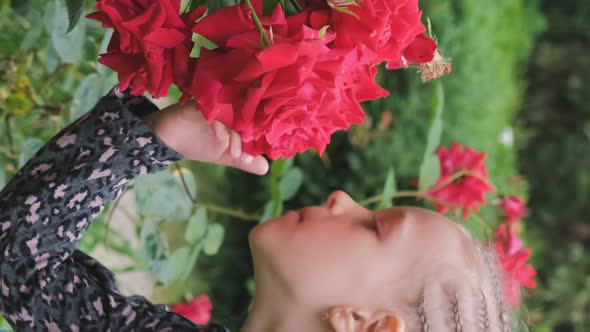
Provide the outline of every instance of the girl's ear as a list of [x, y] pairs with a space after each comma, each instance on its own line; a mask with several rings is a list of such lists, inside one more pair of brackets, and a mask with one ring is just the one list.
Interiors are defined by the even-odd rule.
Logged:
[[331, 309], [327, 312], [323, 314], [323, 318], [329, 321], [335, 332], [404, 332], [405, 328], [404, 320], [398, 315], [390, 310], [382, 309], [371, 309], [362, 307], [338, 306]]

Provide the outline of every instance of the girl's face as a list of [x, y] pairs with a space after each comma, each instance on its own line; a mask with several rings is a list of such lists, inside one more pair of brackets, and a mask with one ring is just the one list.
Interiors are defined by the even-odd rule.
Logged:
[[390, 306], [396, 298], [416, 294], [426, 278], [443, 265], [452, 269], [466, 269], [471, 266], [468, 253], [475, 248], [467, 232], [454, 222], [437, 213], [424, 209], [409, 207], [392, 208], [374, 212], [361, 206], [345, 193], [338, 191], [333, 193], [323, 205], [304, 208], [297, 212], [291, 211], [280, 217], [259, 225], [250, 232], [250, 241], [254, 262], [257, 284], [301, 304], [327, 307], [337, 305]]

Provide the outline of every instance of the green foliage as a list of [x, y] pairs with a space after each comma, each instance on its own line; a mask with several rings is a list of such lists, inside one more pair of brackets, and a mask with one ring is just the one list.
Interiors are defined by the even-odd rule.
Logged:
[[540, 331], [566, 331], [581, 332], [590, 330], [590, 219], [590, 207], [588, 203], [590, 198], [590, 105], [587, 101], [587, 92], [590, 88], [590, 61], [585, 50], [590, 40], [590, 23], [587, 18], [590, 13], [590, 3], [581, 0], [564, 2], [542, 1], [542, 7], [547, 16], [547, 29], [539, 41], [528, 69], [530, 77], [525, 106], [519, 115], [520, 131], [520, 169], [531, 182], [530, 218], [532, 222], [527, 230], [528, 240], [532, 244], [535, 264], [538, 268], [538, 289], [531, 298], [529, 309], [536, 328]]
[[72, 31], [78, 23], [87, 1], [85, 0], [64, 0], [67, 8], [68, 20], [68, 27], [67, 32]]
[[440, 82], [437, 82], [436, 87], [437, 91], [436, 92], [430, 127], [428, 132], [426, 146], [422, 163], [420, 167], [419, 178], [419, 189], [424, 190], [432, 186], [440, 176], [440, 163], [438, 158], [435, 153], [440, 144], [443, 127], [442, 115], [444, 107], [444, 91]]
[[199, 240], [202, 239], [207, 231], [207, 226], [208, 216], [206, 208], [199, 208], [196, 213], [189, 220], [187, 228], [185, 234], [185, 240], [189, 243], [195, 243]]
[[[136, 204], [142, 217], [170, 221], [185, 221], [189, 219], [192, 210], [191, 203], [186, 194], [180, 178], [168, 172], [161, 172], [138, 177], [134, 183], [134, 188]], [[194, 181], [186, 181], [194, 187]], [[188, 177], [190, 173], [187, 173], [183, 176]], [[161, 203], [166, 201], [166, 205]]]
[[392, 201], [397, 191], [397, 187], [396, 182], [395, 175], [393, 167], [388, 171], [383, 189], [382, 198], [377, 208], [382, 209], [388, 208], [393, 206]]
[[84, 43], [85, 37], [86, 21], [83, 21], [70, 31], [70, 23], [68, 23], [68, 15], [65, 4], [62, 0], [51, 0], [46, 3], [45, 14], [52, 13], [52, 17], [50, 17], [52, 29], [51, 32], [51, 38], [55, 52], [56, 51], [63, 63], [70, 64], [75, 64], [82, 60], [84, 51]]
[[225, 231], [222, 225], [216, 223], [209, 226], [207, 230], [207, 234], [204, 240], [203, 245], [203, 249], [206, 254], [210, 256], [217, 254], [223, 242]]

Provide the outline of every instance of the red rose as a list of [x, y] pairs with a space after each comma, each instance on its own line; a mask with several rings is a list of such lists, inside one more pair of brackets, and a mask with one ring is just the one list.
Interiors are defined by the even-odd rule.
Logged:
[[[185, 20], [179, 14], [181, 0], [97, 0], [95, 7], [96, 11], [87, 17], [102, 22], [103, 27], [112, 27], [115, 31], [108, 47], [107, 53], [101, 55], [99, 62], [116, 71], [119, 76], [121, 90], [131, 86], [133, 95], [142, 95], [146, 90], [155, 98], [165, 96], [174, 79], [174, 73], [182, 71], [182, 68], [175, 68], [175, 64], [185, 67], [189, 60], [186, 48], [190, 49], [190, 29], [192, 25], [190, 19]], [[190, 14], [192, 19], [199, 11], [204, 14], [204, 9], [200, 9]]]
[[519, 219], [524, 215], [525, 201], [519, 197], [513, 196], [508, 196], [502, 200], [501, 207], [504, 213], [509, 221], [514, 221]]
[[[443, 146], [436, 152], [440, 160], [440, 177], [428, 193], [438, 211], [442, 213], [448, 210], [453, 211], [457, 209], [461, 209], [463, 213], [463, 217], [467, 218], [470, 210], [479, 211], [479, 204], [485, 203], [485, 192], [493, 192], [493, 188], [489, 182], [489, 177], [484, 161], [486, 154], [472, 149], [468, 146], [462, 147], [458, 144], [454, 143], [449, 151]], [[453, 179], [458, 172], [465, 172], [460, 177]]]
[[375, 0], [349, 1], [327, 0], [332, 9], [315, 8], [319, 5], [315, 2], [308, 8], [310, 23], [314, 28], [320, 28], [325, 25], [330, 25], [336, 35], [333, 47], [340, 48], [352, 48], [356, 47], [363, 52], [364, 63], [379, 64], [386, 60], [388, 69], [395, 69], [403, 66], [402, 55], [404, 51], [412, 42], [415, 38], [426, 30], [425, 26], [420, 22], [421, 14], [417, 0]]
[[532, 251], [528, 248], [522, 248], [522, 241], [515, 232], [513, 227], [514, 223], [508, 222], [500, 225], [495, 232], [495, 245], [498, 256], [498, 262], [501, 272], [501, 278], [505, 298], [510, 305], [517, 307], [520, 302], [520, 287], [535, 288], [537, 283], [534, 279], [536, 273], [534, 266], [525, 263], [530, 257]]
[[185, 317], [195, 323], [201, 325], [206, 325], [210, 321], [211, 317], [211, 311], [213, 307], [210, 298], [206, 295], [202, 295], [197, 298], [185, 303], [176, 304], [172, 307], [172, 311]]
[[[358, 66], [356, 50], [332, 50], [326, 46], [333, 40], [333, 34], [329, 33], [321, 39], [318, 30], [301, 24], [298, 16], [285, 18], [280, 5], [270, 16], [260, 18], [267, 31], [267, 37], [272, 27], [272, 44], [261, 49], [260, 34], [250, 21], [241, 19], [250, 17], [248, 8], [243, 6], [231, 6], [207, 16], [195, 26], [194, 31], [214, 40], [222, 48], [202, 53], [193, 81], [192, 92], [200, 109], [208, 120], [217, 119], [241, 134], [244, 150], [252, 155], [267, 154], [272, 158], [288, 157], [313, 147], [322, 153], [330, 140], [331, 134], [340, 129], [347, 129], [352, 123], [361, 123], [366, 116], [359, 104], [359, 98], [366, 100], [386, 93], [372, 82], [376, 72], [368, 67]], [[238, 17], [231, 24], [232, 35], [210, 29], [226, 22], [227, 17]]]

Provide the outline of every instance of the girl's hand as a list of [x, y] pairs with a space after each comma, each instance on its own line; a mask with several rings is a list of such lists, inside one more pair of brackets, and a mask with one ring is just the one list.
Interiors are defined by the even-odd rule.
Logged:
[[242, 151], [240, 136], [220, 122], [216, 121], [208, 123], [201, 112], [196, 111], [194, 102], [190, 101], [183, 105], [175, 104], [162, 110], [151, 113], [142, 119], [152, 127], [159, 138], [187, 159], [234, 167], [254, 174], [263, 175], [268, 171], [269, 165], [266, 159], [262, 156], [254, 157]]

